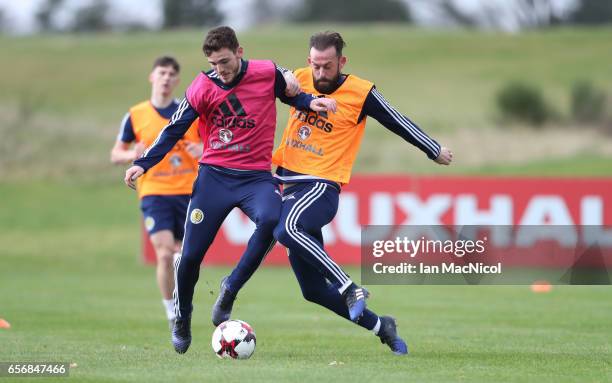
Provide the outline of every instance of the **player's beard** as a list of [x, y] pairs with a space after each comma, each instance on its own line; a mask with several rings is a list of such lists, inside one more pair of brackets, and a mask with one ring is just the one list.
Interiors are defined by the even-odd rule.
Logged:
[[340, 75], [340, 71], [338, 66], [338, 70], [336, 76], [330, 79], [326, 78], [316, 79], [315, 80], [313, 76], [313, 83], [314, 87], [319, 93], [324, 94], [331, 94], [337, 89], [339, 81]]

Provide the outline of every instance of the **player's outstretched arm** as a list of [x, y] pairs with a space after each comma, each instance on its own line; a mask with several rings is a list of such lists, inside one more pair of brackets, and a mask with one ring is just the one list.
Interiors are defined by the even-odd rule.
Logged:
[[434, 161], [439, 164], [444, 165], [450, 165], [452, 161], [453, 157], [453, 153], [452, 152], [449, 148], [442, 146], [440, 150], [440, 154], [439, 155]]
[[374, 86], [366, 98], [362, 111], [362, 116], [369, 116], [375, 119], [379, 122], [386, 128], [404, 139], [420, 149], [431, 159], [441, 164], [449, 165], [452, 158], [452, 154], [447, 148], [443, 151], [443, 147], [421, 129], [412, 121], [392, 106], [380, 93]]
[[185, 134], [193, 122], [198, 118], [198, 114], [184, 98], [179, 105], [177, 110], [173, 115], [169, 123], [160, 133], [154, 142], [143, 154], [143, 156], [134, 161], [134, 164], [139, 166], [146, 171], [161, 161], [164, 157]]
[[138, 165], [134, 165], [132, 166], [126, 170], [124, 181], [127, 186], [133, 189], [135, 189], [136, 188], [135, 183], [136, 179], [144, 174], [144, 169]]

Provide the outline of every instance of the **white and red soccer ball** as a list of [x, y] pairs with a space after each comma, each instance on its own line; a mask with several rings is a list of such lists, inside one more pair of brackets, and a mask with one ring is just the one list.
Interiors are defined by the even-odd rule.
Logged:
[[256, 343], [256, 335], [251, 326], [246, 322], [239, 320], [229, 320], [220, 324], [213, 333], [212, 338], [212, 347], [218, 358], [245, 359], [250, 358], [255, 351]]

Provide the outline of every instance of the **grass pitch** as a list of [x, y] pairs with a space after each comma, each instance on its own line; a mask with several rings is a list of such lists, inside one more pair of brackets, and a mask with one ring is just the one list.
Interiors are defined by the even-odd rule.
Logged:
[[[199, 48], [204, 32], [191, 30], [164, 34], [141, 33], [132, 35], [0, 37], [4, 55], [0, 73], [0, 317], [11, 322], [11, 329], [0, 329], [0, 362], [55, 361], [75, 363], [68, 378], [50, 378], [46, 381], [110, 382], [227, 381], [245, 382], [514, 381], [560, 382], [612, 382], [612, 289], [608, 287], [557, 287], [547, 294], [534, 294], [525, 286], [368, 286], [373, 295], [368, 305], [378, 313], [395, 315], [412, 354], [396, 358], [372, 334], [303, 299], [289, 268], [261, 268], [246, 286], [236, 303], [235, 316], [254, 325], [258, 340], [256, 354], [248, 361], [218, 360], [210, 349], [210, 310], [220, 279], [229, 269], [204, 268], [196, 291], [192, 348], [183, 356], [173, 351], [152, 268], [141, 264], [138, 257], [139, 214], [135, 196], [120, 184], [124, 168], [112, 168], [107, 156], [126, 108], [149, 94], [146, 78], [152, 58], [163, 53], [177, 54], [183, 65], [183, 88], [204, 65]], [[569, 89], [575, 80], [588, 79], [601, 88], [610, 89], [610, 28], [583, 30], [560, 29], [516, 35], [432, 32], [394, 26], [345, 26], [338, 28], [348, 40], [349, 71], [374, 80], [386, 97], [433, 135], [447, 134], [452, 148], [455, 129], [473, 129], [475, 147], [488, 145], [479, 141], [479, 132], [495, 128], [494, 93], [506, 81], [524, 79], [540, 86], [556, 108], [567, 111]], [[400, 142], [371, 121], [355, 171], [594, 176], [610, 176], [609, 152], [589, 150], [510, 164], [483, 156], [483, 161], [470, 165], [459, 160], [467, 151], [457, 150], [458, 165], [444, 170], [421, 158], [417, 161], [405, 154], [414, 150]], [[304, 65], [308, 35], [328, 25], [264, 29], [239, 35], [251, 58], [271, 57], [289, 68]], [[286, 122], [286, 107], [279, 112], [279, 128]], [[602, 135], [598, 143], [604, 148], [609, 139]], [[535, 131], [531, 141], [542, 140]]]
[[[11, 329], [0, 329], [0, 361], [64, 361], [76, 364], [68, 378], [49, 378], [44, 381], [124, 382], [210, 381], [277, 382], [467, 381], [605, 382], [611, 380], [612, 340], [612, 288], [604, 287], [561, 286], [546, 294], [532, 294], [527, 286], [368, 286], [373, 294], [368, 306], [379, 314], [393, 314], [398, 320], [402, 336], [408, 341], [411, 355], [396, 357], [372, 334], [304, 300], [289, 268], [262, 267], [241, 293], [235, 307], [235, 317], [251, 323], [257, 334], [257, 351], [248, 361], [219, 360], [211, 350], [210, 310], [220, 278], [229, 271], [224, 268], [203, 268], [196, 292], [192, 347], [185, 356], [174, 353], [151, 267], [142, 265], [137, 257], [138, 214], [134, 196], [121, 186], [80, 185], [77, 193], [71, 184], [0, 185], [3, 200], [0, 212], [0, 316], [11, 322]], [[350, 272], [358, 280], [359, 270]]]

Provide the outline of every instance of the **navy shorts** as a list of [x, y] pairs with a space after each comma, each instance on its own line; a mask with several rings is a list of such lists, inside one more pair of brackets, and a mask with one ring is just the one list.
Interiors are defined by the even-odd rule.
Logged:
[[184, 233], [185, 218], [190, 199], [190, 195], [150, 195], [142, 198], [141, 203], [141, 208], [144, 218], [145, 227], [150, 235], [162, 230], [169, 230], [174, 234], [174, 238], [182, 241]]

